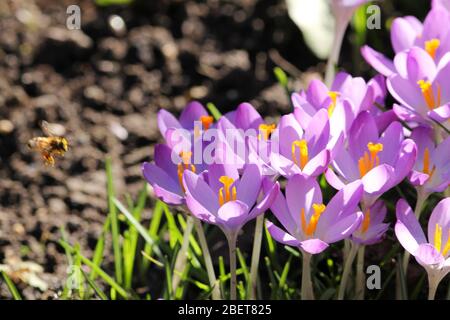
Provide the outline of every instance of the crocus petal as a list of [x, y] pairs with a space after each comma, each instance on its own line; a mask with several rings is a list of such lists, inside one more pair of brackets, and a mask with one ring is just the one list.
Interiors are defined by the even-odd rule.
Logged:
[[380, 163], [386, 163], [391, 165], [395, 165], [394, 164], [398, 156], [399, 150], [401, 146], [403, 139], [403, 129], [402, 125], [398, 122], [393, 122], [383, 133], [380, 138], [378, 142], [383, 145], [383, 150], [379, 154]]
[[258, 130], [259, 125], [263, 123], [263, 119], [253, 106], [249, 103], [241, 103], [238, 107], [236, 111], [235, 120], [236, 127], [244, 130], [251, 129]]
[[447, 243], [447, 239], [449, 235], [450, 225], [450, 197], [449, 197], [442, 200], [437, 204], [432, 213], [429, 220], [428, 225], [428, 238], [430, 242], [435, 239], [436, 226], [439, 225], [442, 229], [442, 243], [445, 244]]
[[261, 172], [259, 168], [256, 164], [247, 164], [244, 168], [242, 176], [238, 183], [236, 187], [237, 199], [247, 204], [249, 208], [253, 206], [260, 191], [261, 187], [262, 178], [261, 176]]
[[303, 208], [305, 212], [307, 216], [310, 210], [310, 209], [314, 203], [322, 204], [322, 194], [319, 185], [315, 179], [309, 179], [301, 175], [296, 175], [288, 180], [286, 187], [286, 199], [289, 210], [292, 216], [293, 220], [297, 222], [297, 225], [300, 225], [300, 213]]
[[323, 82], [319, 80], [315, 79], [313, 79], [310, 83], [308, 88], [306, 92], [306, 97], [308, 101], [310, 101], [311, 104], [317, 108], [323, 105], [324, 100], [328, 98], [328, 94], [329, 90]]
[[406, 250], [412, 254], [414, 254], [421, 243], [422, 244], [427, 243], [424, 233], [419, 223], [412, 210], [408, 204], [404, 199], [400, 199], [397, 203], [396, 207], [396, 211], [397, 221], [395, 227], [395, 233], [398, 239], [401, 244]]
[[238, 230], [245, 224], [247, 216], [249, 210], [248, 206], [244, 203], [240, 201], [229, 201], [220, 207], [217, 214], [218, 223], [225, 229], [230, 230]]
[[395, 114], [394, 110], [389, 110], [387, 111], [375, 116], [376, 125], [380, 132], [384, 132], [386, 129], [390, 124], [398, 119], [396, 114]]
[[292, 156], [292, 143], [297, 140], [301, 140], [303, 137], [303, 130], [293, 114], [289, 114], [281, 117], [279, 124], [279, 129], [280, 141], [283, 141], [283, 143], [280, 143], [280, 153], [285, 157], [290, 159]]
[[[183, 174], [183, 182], [186, 192], [186, 196], [192, 197], [197, 203], [203, 207], [209, 212], [214, 215], [218, 212], [219, 206], [218, 196], [202, 178], [189, 170], [185, 170]], [[197, 208], [190, 208], [192, 212]], [[204, 213], [203, 210], [199, 213]]]
[[[272, 205], [279, 193], [280, 189], [279, 183], [278, 182], [274, 183], [272, 181], [273, 185], [261, 200], [251, 211], [247, 220], [250, 220], [265, 212]], [[266, 179], [267, 182], [271, 179]]]
[[404, 178], [408, 176], [412, 169], [416, 160], [417, 156], [417, 149], [416, 145], [413, 140], [407, 139], [402, 142], [400, 149], [399, 157], [394, 166], [395, 170], [394, 171], [395, 177], [392, 183], [400, 183]]
[[163, 137], [165, 137], [167, 129], [172, 128], [177, 128], [175, 129], [182, 128], [182, 127], [178, 120], [169, 112], [163, 109], [161, 109], [158, 113], [158, 127]]
[[425, 120], [414, 110], [410, 107], [407, 107], [400, 105], [394, 103], [393, 108], [393, 110], [398, 118], [403, 121], [410, 122], [425, 123]]
[[391, 40], [393, 49], [396, 53], [410, 48], [413, 46], [415, 40], [417, 35], [415, 31], [411, 27], [410, 23], [406, 19], [402, 18], [397, 18], [393, 20], [391, 28]]
[[331, 168], [330, 168], [325, 171], [325, 177], [327, 181], [334, 189], [338, 190], [342, 189], [345, 185], [343, 182], [335, 173]]
[[434, 61], [430, 55], [424, 50], [418, 47], [414, 47], [410, 49], [408, 54], [406, 63], [407, 63], [408, 80], [412, 81], [413, 83], [417, 83], [417, 81], [425, 79], [431, 81], [435, 77], [436, 73], [436, 65]]
[[357, 206], [362, 197], [363, 193], [362, 185], [360, 179], [347, 185], [338, 192], [330, 201], [326, 207], [325, 211], [322, 214], [318, 222], [316, 230], [317, 234], [324, 234], [332, 225], [338, 221], [344, 216], [351, 214], [356, 211]]
[[209, 185], [214, 193], [218, 194], [219, 190], [224, 186], [220, 181], [221, 176], [226, 176], [236, 181], [239, 177], [238, 168], [234, 165], [229, 164], [225, 164], [213, 163], [208, 168], [208, 181]]
[[420, 265], [424, 266], [433, 265], [439, 265], [443, 263], [445, 259], [444, 258], [441, 253], [437, 251], [435, 247], [430, 244], [426, 243], [422, 244], [420, 244], [413, 254]]
[[313, 156], [325, 148], [330, 138], [330, 131], [329, 118], [327, 110], [321, 108], [314, 116], [311, 120], [305, 132], [305, 138], [308, 143], [310, 156]]
[[276, 241], [286, 245], [294, 246], [296, 247], [300, 246], [300, 242], [295, 238], [275, 225], [269, 221], [266, 221], [266, 226], [270, 234]]
[[329, 245], [325, 242], [319, 239], [309, 239], [300, 242], [300, 249], [311, 254], [318, 254], [324, 251]]
[[377, 71], [383, 75], [387, 77], [395, 73], [396, 71], [395, 67], [392, 61], [382, 54], [378, 52], [366, 45], [361, 48], [361, 53], [365, 60], [369, 64]]
[[[273, 213], [277, 219], [284, 227], [289, 233], [294, 233], [297, 228], [296, 222], [291, 215], [288, 208], [286, 200], [284, 196], [278, 187], [275, 192], [276, 194], [275, 199], [273, 200], [270, 208]], [[265, 193], [269, 193], [272, 187], [266, 180], [263, 184], [263, 188]]]
[[355, 213], [344, 217], [344, 218], [329, 226], [320, 237], [323, 240], [328, 243], [333, 243], [339, 241], [348, 237], [359, 227], [362, 221], [363, 217], [362, 212], [355, 212]]
[[168, 145], [162, 144], [157, 144], [154, 149], [154, 156], [155, 164], [167, 173], [173, 180], [177, 175], [177, 166], [174, 160], [178, 161], [181, 160], [178, 155], [172, 153], [172, 149], [167, 146]]
[[358, 159], [363, 156], [368, 149], [367, 148], [369, 142], [376, 143], [378, 140], [378, 129], [376, 125], [375, 121], [373, 117], [369, 112], [366, 111], [359, 114], [355, 120], [350, 130], [349, 137], [349, 151], [354, 159]]
[[440, 107], [434, 109], [428, 112], [428, 116], [432, 119], [438, 122], [444, 122], [450, 119], [450, 104], [447, 104]]
[[183, 128], [190, 130], [194, 130], [194, 122], [196, 121], [200, 121], [201, 116], [208, 116], [208, 112], [206, 110], [203, 106], [203, 105], [196, 101], [192, 101], [194, 102], [191, 102], [185, 107], [180, 116], [179, 121]]
[[428, 180], [430, 176], [429, 175], [419, 171], [413, 170], [410, 175], [409, 178], [410, 183], [414, 186], [421, 186], [425, 184]]
[[391, 188], [392, 185], [391, 180], [394, 176], [394, 169], [391, 165], [383, 164], [376, 167], [371, 170], [363, 176], [362, 180], [364, 187], [364, 191], [369, 194], [379, 194], [384, 192]]
[[142, 167], [142, 171], [145, 178], [152, 186], [157, 197], [163, 200], [168, 203], [176, 205], [183, 203], [182, 189], [178, 182], [173, 180], [166, 172], [154, 164], [150, 163], [143, 163]]
[[394, 74], [387, 79], [387, 86], [389, 91], [394, 98], [398, 101], [405, 106], [409, 106], [413, 108], [416, 108], [416, 112], [420, 114], [426, 114], [427, 108], [424, 104], [424, 99], [421, 93], [420, 89], [417, 84], [415, 84], [407, 79], [405, 79], [398, 75]]
[[331, 158], [330, 155], [330, 151], [328, 150], [322, 150], [322, 151], [318, 153], [315, 157], [309, 160], [305, 166], [302, 172], [304, 175], [313, 177], [317, 176], [321, 174], [325, 171], [329, 164]]

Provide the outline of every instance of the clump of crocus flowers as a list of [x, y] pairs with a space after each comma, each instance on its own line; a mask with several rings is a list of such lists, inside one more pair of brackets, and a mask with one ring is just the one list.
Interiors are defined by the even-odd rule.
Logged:
[[[199, 237], [204, 237], [202, 223], [215, 225], [222, 230], [228, 242], [230, 258], [230, 299], [236, 299], [236, 245], [240, 231], [245, 224], [256, 219], [254, 242], [260, 241], [264, 227], [277, 242], [299, 249], [303, 260], [301, 286], [301, 299], [315, 299], [311, 275], [311, 258], [329, 248], [332, 243], [344, 242], [344, 267], [337, 299], [346, 297], [354, 260], [358, 259], [354, 298], [364, 298], [363, 268], [365, 247], [381, 242], [392, 225], [384, 221], [389, 213], [382, 197], [388, 191], [408, 182], [418, 191], [414, 211], [402, 196], [396, 204], [395, 234], [405, 250], [402, 267], [406, 273], [411, 254], [426, 271], [429, 281], [429, 298], [433, 299], [440, 281], [450, 272], [450, 125], [450, 44], [449, 11], [440, 1], [435, 1], [432, 9], [423, 23], [412, 17], [394, 19], [391, 36], [396, 57], [392, 60], [368, 47], [362, 49], [363, 56], [380, 74], [367, 82], [343, 72], [326, 76], [332, 80], [329, 87], [319, 80], [312, 81], [306, 90], [291, 94], [293, 110], [288, 114], [282, 115], [278, 123], [267, 123], [250, 103], [242, 103], [233, 111], [215, 118], [198, 102], [191, 102], [178, 118], [163, 109], [159, 113], [158, 124], [165, 141], [155, 147], [154, 163], [143, 163], [143, 175], [153, 188], [155, 196], [170, 205], [177, 206], [188, 216], [184, 239], [188, 240], [194, 224]], [[363, 1], [354, 1], [351, 6], [334, 0], [333, 7], [338, 21], [344, 21], [336, 40], [338, 47], [350, 15]], [[217, 282], [207, 243], [201, 240], [214, 300], [224, 298], [217, 288]], [[428, 221], [428, 238], [423, 232], [419, 220], [432, 193], [442, 198], [424, 221]], [[250, 280], [255, 281], [261, 245], [256, 243], [254, 247]], [[324, 201], [320, 184], [320, 178], [336, 191], [329, 201]], [[174, 269], [183, 267], [186, 251], [181, 249]], [[397, 102], [391, 108], [382, 105], [389, 92]], [[336, 63], [338, 58], [332, 57], [331, 63]]]

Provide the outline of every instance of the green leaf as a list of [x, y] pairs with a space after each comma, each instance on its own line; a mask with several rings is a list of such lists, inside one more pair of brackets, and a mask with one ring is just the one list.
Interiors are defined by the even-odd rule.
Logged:
[[115, 273], [116, 279], [118, 283], [122, 284], [123, 280], [122, 255], [119, 236], [119, 224], [116, 207], [115, 207], [113, 199], [114, 199], [114, 191], [112, 170], [111, 157], [107, 156], [106, 161], [107, 188], [109, 214], [111, 221], [111, 228], [114, 257]]
[[288, 88], [288, 77], [284, 70], [277, 66], [278, 67], [274, 67], [273, 71], [275, 76], [277, 79], [277, 80], [282, 87], [286, 89]]
[[18, 291], [13, 282], [6, 273], [5, 271], [0, 271], [10, 292], [14, 300], [22, 300], [22, 298]]
[[206, 106], [210, 113], [214, 118], [217, 122], [222, 116], [222, 115], [220, 111], [218, 109], [213, 103], [210, 102], [206, 104]]

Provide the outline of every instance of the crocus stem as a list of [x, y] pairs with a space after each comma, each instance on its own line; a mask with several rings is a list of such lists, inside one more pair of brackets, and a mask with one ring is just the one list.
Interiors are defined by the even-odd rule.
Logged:
[[364, 264], [365, 246], [363, 245], [358, 248], [357, 258], [356, 273], [355, 299], [358, 300], [362, 300], [364, 299], [365, 291], [365, 281]]
[[220, 289], [216, 278], [212, 260], [208, 246], [205, 234], [201, 223], [199, 219], [194, 218], [194, 224], [195, 228], [203, 255], [209, 280], [210, 286], [213, 288], [212, 293], [212, 300], [220, 300], [221, 298], [220, 293]]
[[301, 296], [302, 300], [314, 300], [314, 294], [312, 285], [311, 274], [311, 266], [310, 264], [312, 255], [304, 251], [302, 251], [302, 270], [301, 291]]
[[327, 63], [325, 77], [325, 83], [330, 89], [335, 76], [335, 69], [338, 62], [341, 49], [343, 40], [348, 23], [344, 24], [336, 23], [335, 35], [333, 40], [332, 49]]
[[237, 284], [236, 273], [236, 248], [237, 232], [228, 232], [230, 233], [226, 233], [229, 248], [230, 278], [230, 300], [236, 300], [236, 288]]
[[194, 219], [191, 215], [187, 215], [185, 228], [183, 236], [183, 242], [179, 252], [178, 253], [176, 258], [173, 277], [172, 286], [173, 293], [175, 293], [178, 286], [180, 282], [182, 273], [187, 261], [187, 254], [189, 246], [189, 239], [192, 233], [193, 228], [194, 224]]
[[348, 280], [350, 275], [353, 263], [353, 262], [358, 251], [359, 245], [356, 244], [352, 242], [350, 244], [350, 250], [347, 256], [344, 261], [345, 261], [345, 263], [341, 280], [338, 295], [338, 300], [343, 300], [344, 298]]
[[255, 301], [256, 297], [256, 290], [257, 284], [256, 286], [257, 279], [261, 248], [263, 230], [264, 220], [264, 214], [258, 216], [256, 220], [254, 238], [252, 256], [251, 262], [250, 277], [250, 282], [249, 286], [250, 290], [250, 299]]
[[[417, 220], [419, 220], [422, 212], [423, 207], [428, 197], [428, 193], [424, 192], [421, 188], [417, 188], [417, 199], [414, 213], [417, 218]], [[403, 270], [406, 277], [410, 257], [410, 253], [407, 251], [405, 251], [403, 259]]]
[[441, 279], [439, 279], [429, 272], [428, 275], [429, 289], [428, 296], [428, 300], [434, 300], [437, 289], [438, 286]]

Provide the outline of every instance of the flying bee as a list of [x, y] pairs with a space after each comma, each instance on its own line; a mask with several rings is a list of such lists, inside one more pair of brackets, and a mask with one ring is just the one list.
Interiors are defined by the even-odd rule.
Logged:
[[42, 120], [41, 127], [46, 136], [47, 137], [34, 137], [28, 141], [28, 147], [31, 149], [40, 153], [42, 157], [45, 164], [46, 165], [54, 166], [55, 162], [55, 156], [63, 156], [68, 150], [68, 142], [66, 138], [57, 135], [53, 133], [48, 122]]

